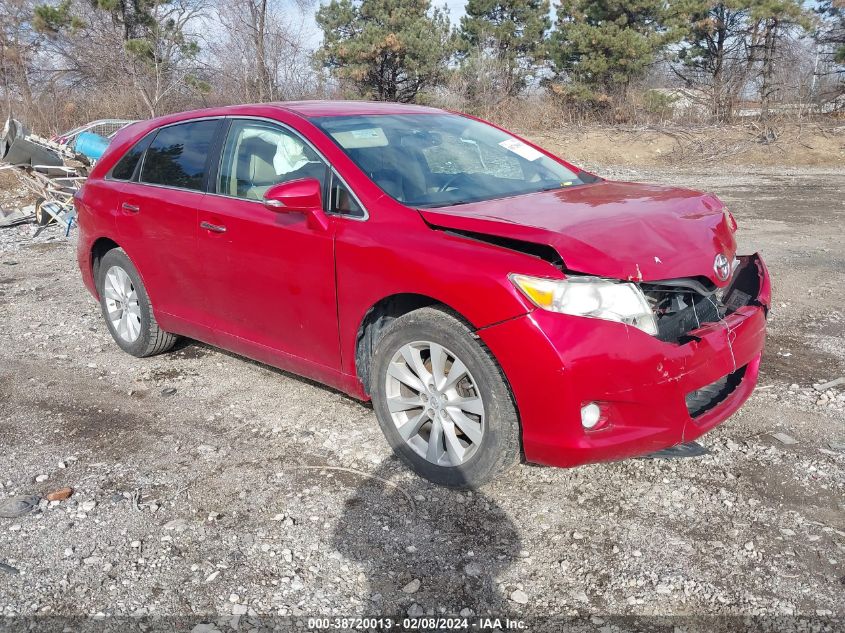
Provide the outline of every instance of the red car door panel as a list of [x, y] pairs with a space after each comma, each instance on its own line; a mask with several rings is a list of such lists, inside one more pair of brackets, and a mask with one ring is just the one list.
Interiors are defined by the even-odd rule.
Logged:
[[270, 211], [258, 202], [208, 195], [200, 212], [199, 253], [207, 280], [207, 295], [212, 304], [218, 327], [222, 332], [295, 356], [302, 357], [333, 368], [340, 368], [333, 248], [333, 225], [326, 231], [309, 228], [305, 215]]
[[206, 196], [202, 193], [147, 185], [140, 183], [125, 183], [121, 193], [116, 218], [119, 241], [135, 264], [141, 275], [158, 317], [166, 320], [168, 314], [200, 324], [208, 321], [204, 290], [198, 278], [196, 239], [198, 209]]
[[207, 194], [198, 218], [198, 255], [203, 267], [207, 297], [215, 316], [215, 326], [227, 340], [227, 347], [256, 358], [256, 346], [281, 353], [277, 365], [291, 368], [292, 358], [308, 359], [309, 364], [339, 370], [341, 365], [338, 332], [334, 256], [334, 225], [330, 223], [328, 229], [315, 228], [304, 214], [273, 211], [262, 204], [263, 191], [277, 182], [305, 177], [325, 177], [325, 164], [311, 151], [307, 157], [301, 152], [306, 149], [295, 134], [275, 124], [260, 121], [234, 120], [223, 148], [219, 173], [214, 186], [221, 194]]

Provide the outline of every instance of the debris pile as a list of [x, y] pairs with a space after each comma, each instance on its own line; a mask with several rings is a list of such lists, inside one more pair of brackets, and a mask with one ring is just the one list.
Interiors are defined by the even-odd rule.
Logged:
[[114, 120], [96, 121], [53, 138], [47, 139], [34, 134], [21, 122], [10, 118], [6, 122], [0, 137], [0, 171], [9, 169], [36, 199], [35, 205], [5, 210], [0, 209], [0, 228], [36, 221], [41, 227], [57, 221], [69, 234], [74, 218], [72, 198], [87, 177], [91, 167], [105, 152], [111, 135], [132, 121]]

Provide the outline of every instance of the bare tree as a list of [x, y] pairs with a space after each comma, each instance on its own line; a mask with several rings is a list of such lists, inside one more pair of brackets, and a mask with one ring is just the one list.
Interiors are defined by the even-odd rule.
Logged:
[[68, 84], [116, 91], [131, 85], [140, 101], [139, 105], [150, 117], [161, 113], [165, 100], [172, 100], [175, 92], [196, 90], [198, 85], [188, 80], [197, 72], [198, 38], [191, 30], [204, 11], [204, 0], [167, 0], [154, 3], [125, 2], [113, 4], [108, 11], [95, 2], [76, 2], [73, 6], [62, 4], [57, 7], [43, 5], [35, 10], [41, 31], [49, 35], [45, 44], [54, 59], [60, 62], [51, 71], [58, 79]]
[[293, 3], [280, 0], [222, 0], [216, 7], [215, 17], [224, 31], [209, 46], [210, 56], [207, 62], [218, 79], [214, 82], [223, 100], [264, 102], [302, 97], [314, 93], [317, 88], [311, 57], [312, 51], [309, 46], [309, 34], [306, 29], [305, 12], [313, 7], [308, 0]]
[[0, 67], [3, 95], [8, 113], [12, 111], [13, 94], [19, 95], [22, 101], [22, 105], [27, 113], [32, 113], [36, 108], [34, 93], [32, 83], [36, 68], [38, 49], [42, 36], [33, 28], [32, 19], [35, 4], [33, 0], [4, 0], [0, 5]]

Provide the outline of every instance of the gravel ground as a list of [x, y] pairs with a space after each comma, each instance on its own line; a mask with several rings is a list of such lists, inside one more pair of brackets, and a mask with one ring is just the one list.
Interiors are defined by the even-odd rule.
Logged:
[[231, 616], [294, 615], [435, 614], [535, 616], [592, 616], [597, 627], [609, 616], [806, 616], [839, 628], [845, 614], [845, 384], [821, 392], [814, 386], [845, 375], [845, 170], [644, 172], [627, 169], [598, 169], [603, 175], [693, 186], [718, 192], [738, 217], [741, 251], [762, 251], [775, 282], [775, 301], [759, 389], [741, 411], [701, 440], [710, 454], [682, 460], [632, 460], [565, 470], [522, 465], [483, 490], [459, 493], [435, 487], [409, 474], [390, 454], [370, 407], [316, 384], [189, 340], [170, 354], [140, 361], [121, 352], [112, 341], [76, 270], [73, 243], [53, 228], [32, 240], [32, 225], [0, 231], [0, 502], [16, 495], [45, 495], [67, 485], [74, 489], [69, 500], [47, 502], [20, 518], [0, 518], [0, 616]]

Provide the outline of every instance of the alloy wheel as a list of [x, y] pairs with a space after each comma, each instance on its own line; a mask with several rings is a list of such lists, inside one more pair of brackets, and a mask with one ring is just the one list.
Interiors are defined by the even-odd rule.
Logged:
[[105, 274], [103, 293], [108, 318], [118, 336], [127, 343], [132, 343], [138, 339], [141, 331], [141, 310], [136, 290], [127, 272], [119, 266], [112, 266]]
[[466, 366], [457, 355], [441, 345], [428, 341], [417, 341], [402, 346], [394, 355], [388, 367], [386, 379], [386, 403], [400, 436], [418, 454], [430, 462], [440, 466], [458, 466], [470, 459], [482, 442], [485, 429], [485, 409], [479, 388]]

